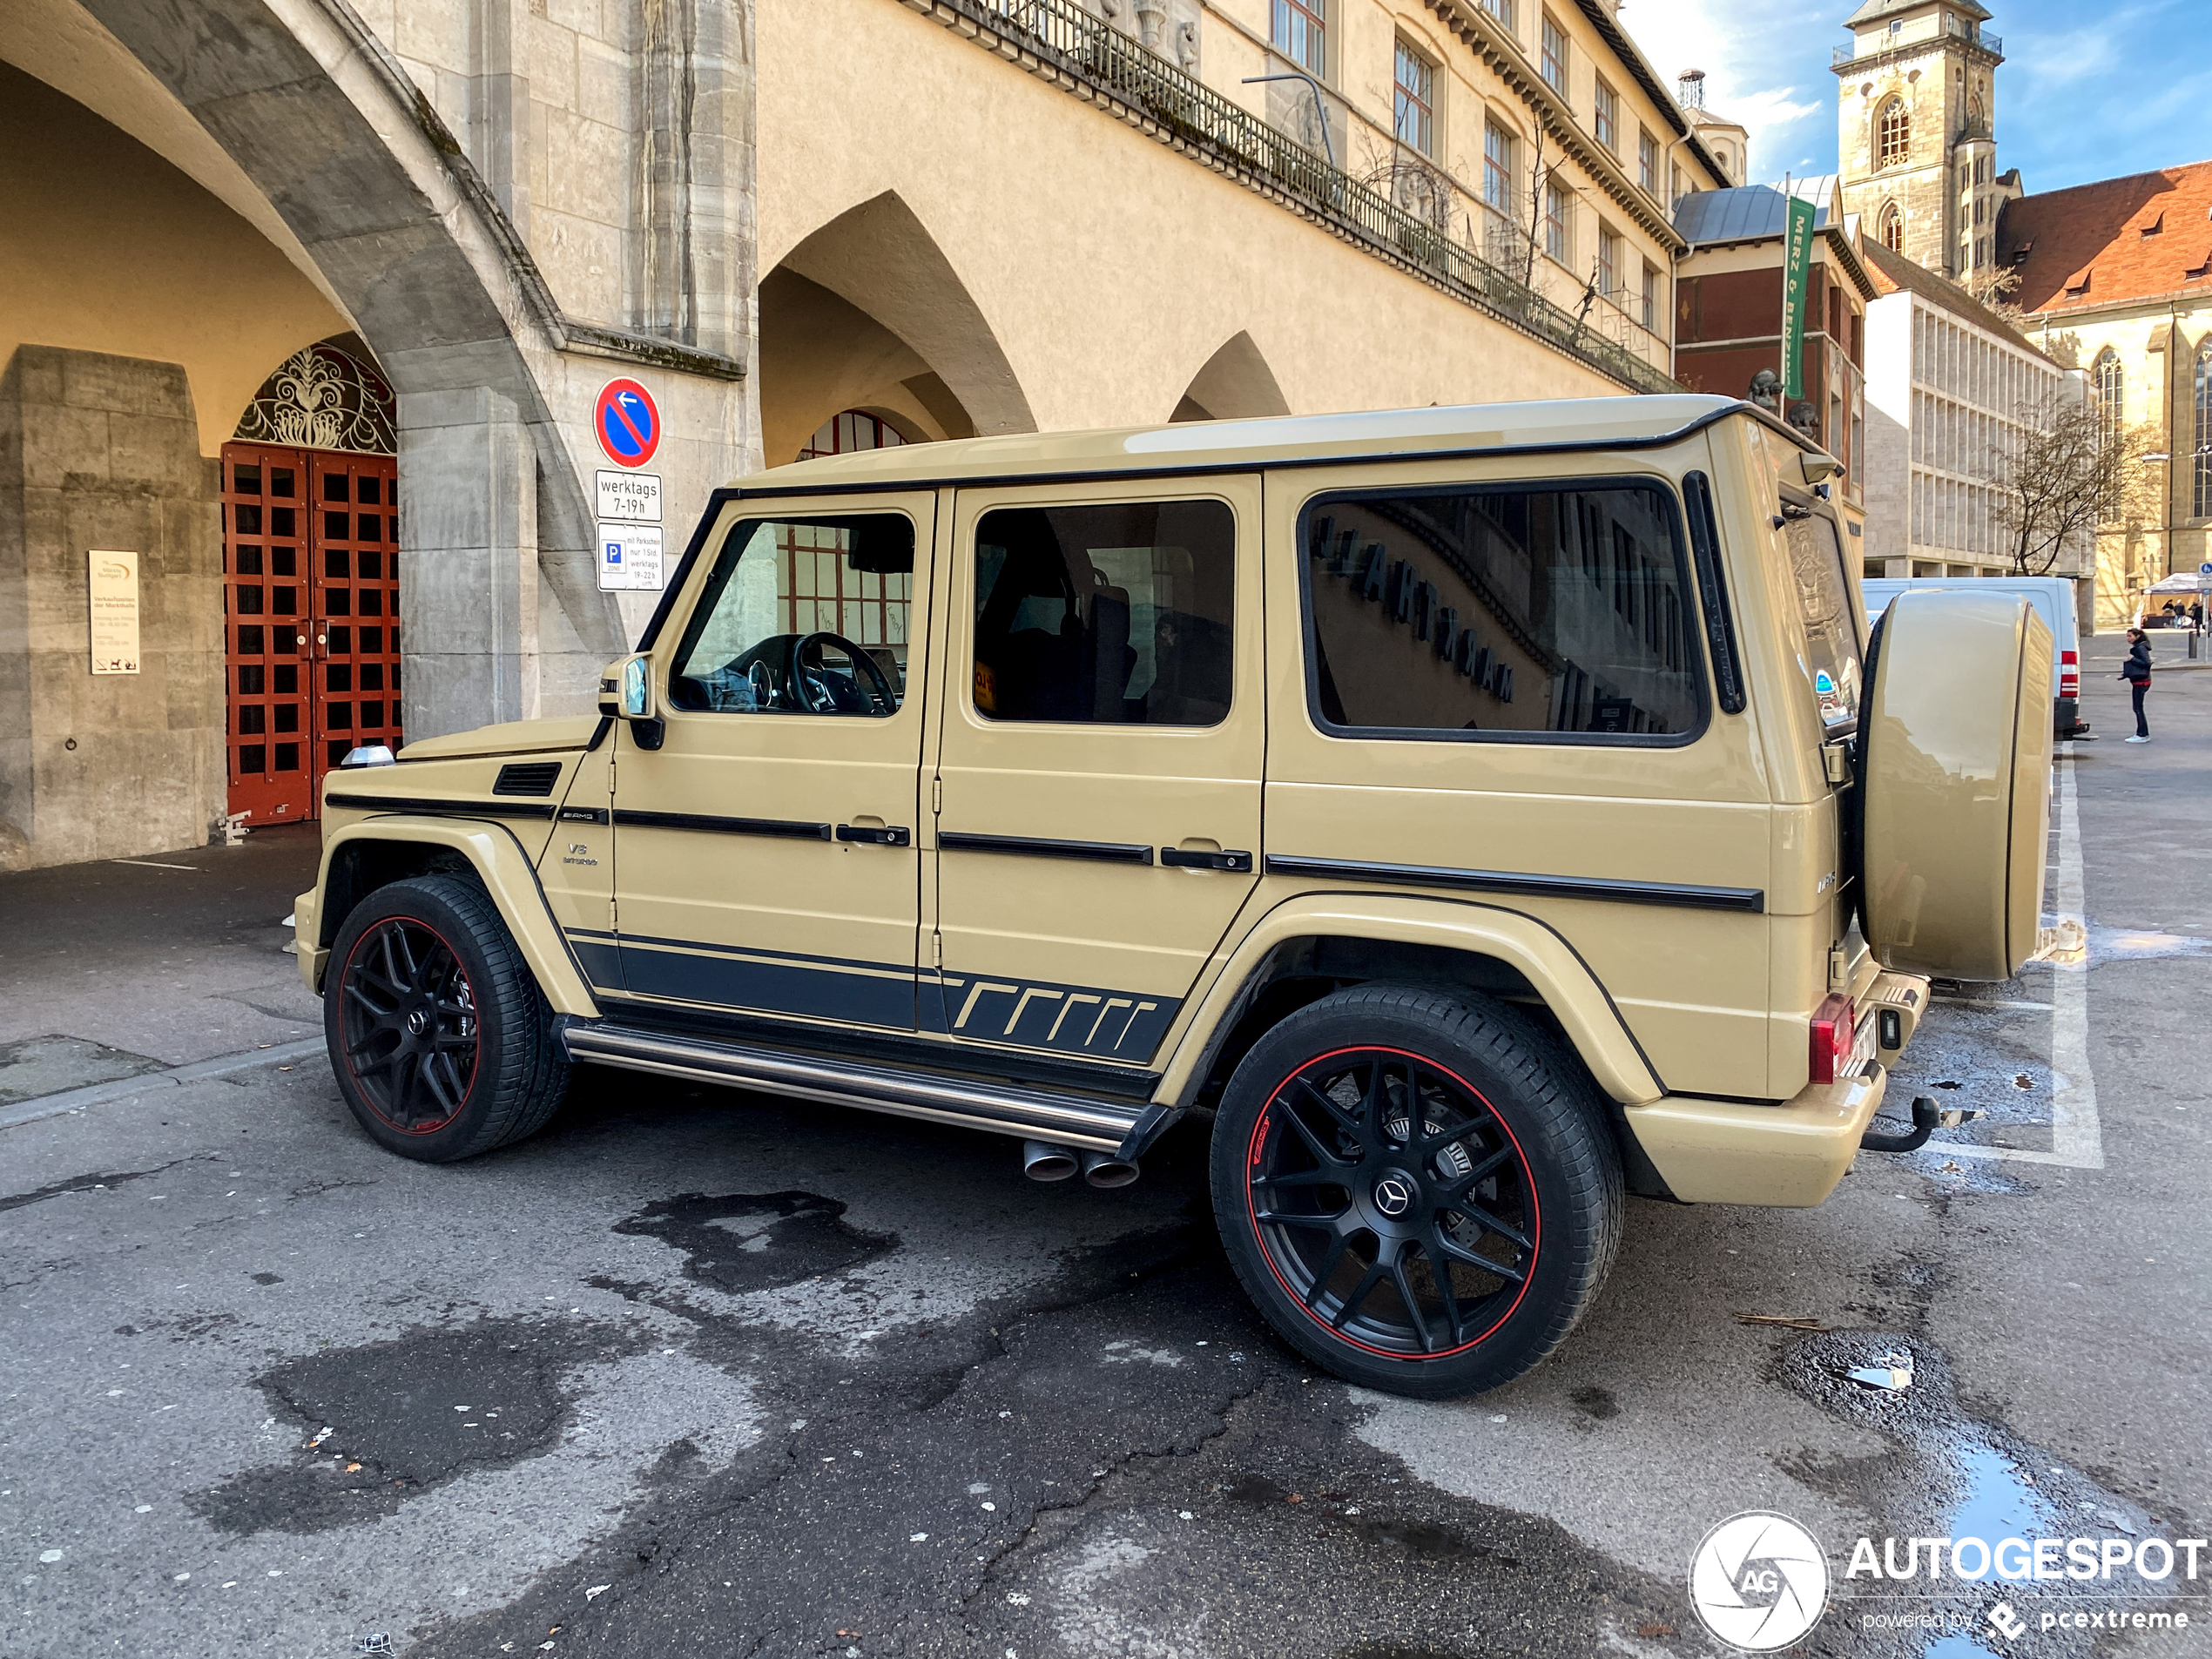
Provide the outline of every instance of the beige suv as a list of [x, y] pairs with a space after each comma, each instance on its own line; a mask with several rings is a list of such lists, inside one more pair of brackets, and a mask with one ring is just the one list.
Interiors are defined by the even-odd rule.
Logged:
[[1118, 1186], [1177, 1119], [1211, 1118], [1213, 1198], [1228, 1255], [1282, 1337], [1344, 1377], [1406, 1393], [1449, 1394], [1501, 1383], [1555, 1347], [1596, 1292], [1619, 1240], [1624, 1191], [1696, 1203], [1817, 1205], [1851, 1163], [1936, 974], [2004, 977], [2036, 936], [2048, 787], [2049, 642], [2018, 597], [1910, 592], [1865, 637], [1855, 568], [1826, 490], [1837, 463], [1748, 404], [1688, 395], [1343, 415], [951, 442], [815, 460], [718, 491], [635, 654], [608, 669], [600, 717], [529, 721], [413, 744], [394, 765], [329, 778], [321, 878], [297, 910], [302, 973], [324, 1000], [336, 1079], [366, 1132], [409, 1157], [464, 1158], [541, 1126], [577, 1060], [941, 1121], [1011, 1136], [1029, 1176]]

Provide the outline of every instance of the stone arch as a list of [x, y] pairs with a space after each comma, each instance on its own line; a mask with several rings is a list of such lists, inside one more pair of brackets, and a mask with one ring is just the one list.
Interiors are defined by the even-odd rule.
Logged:
[[1035, 418], [995, 329], [936, 239], [894, 190], [847, 209], [801, 239], [762, 280], [760, 294], [762, 434], [770, 462], [788, 460], [826, 417], [849, 407], [898, 415], [937, 437], [1034, 431]]
[[1197, 372], [1169, 418], [1174, 421], [1262, 417], [1287, 415], [1291, 412], [1271, 370], [1249, 332], [1240, 332], [1222, 345]]
[[1884, 206], [1878, 217], [1878, 237], [1881, 244], [1893, 252], [1903, 253], [1904, 225], [1902, 212], [1896, 201], [1890, 201]]
[[[324, 0], [211, 0], [184, 9], [157, 0], [90, 0], [85, 8], [131, 57], [138, 87], [105, 71], [107, 101], [151, 94], [149, 75], [237, 172], [209, 188], [235, 196], [239, 175], [291, 238], [354, 326], [400, 399], [400, 462], [412, 476], [444, 476], [469, 469], [478, 500], [455, 503], [455, 540], [485, 557], [453, 563], [454, 578], [515, 626], [502, 631], [488, 685], [472, 688], [455, 705], [497, 719], [520, 717], [536, 703], [536, 669], [521, 641], [537, 637], [536, 586], [543, 579], [580, 646], [599, 658], [620, 651], [627, 635], [611, 596], [597, 591], [591, 509], [560, 436], [541, 375], [556, 371], [564, 320], [520, 239], [451, 133], [381, 44], [342, 7]], [[145, 124], [72, 85], [60, 88], [130, 132]], [[411, 651], [440, 651], [435, 620], [411, 623]]]
[[1902, 164], [1910, 158], [1912, 145], [1912, 112], [1903, 95], [1894, 93], [1878, 102], [1875, 111], [1871, 148], [1877, 170]]

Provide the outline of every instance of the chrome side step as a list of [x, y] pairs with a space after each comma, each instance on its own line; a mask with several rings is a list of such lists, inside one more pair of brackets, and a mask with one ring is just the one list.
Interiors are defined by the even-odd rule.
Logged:
[[674, 1035], [602, 1022], [570, 1021], [561, 1032], [570, 1058], [635, 1070], [834, 1103], [1131, 1157], [1163, 1126], [1168, 1114], [1158, 1107], [824, 1057], [700, 1036]]

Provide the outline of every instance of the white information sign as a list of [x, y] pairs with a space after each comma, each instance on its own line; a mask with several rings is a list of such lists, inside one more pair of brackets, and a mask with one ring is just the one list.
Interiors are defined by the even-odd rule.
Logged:
[[660, 475], [598, 469], [595, 472], [597, 519], [609, 522], [658, 523], [663, 521]]
[[91, 671], [94, 675], [139, 673], [139, 556], [134, 551], [95, 550], [88, 553], [88, 575]]
[[598, 526], [598, 588], [606, 590], [659, 590], [664, 587], [662, 529], [658, 525], [601, 523]]

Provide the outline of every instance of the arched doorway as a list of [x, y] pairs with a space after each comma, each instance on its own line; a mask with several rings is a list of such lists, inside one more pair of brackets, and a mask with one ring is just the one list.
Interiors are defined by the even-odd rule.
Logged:
[[297, 352], [268, 377], [249, 405], [221, 455], [228, 811], [253, 826], [316, 818], [322, 778], [357, 744], [401, 745], [401, 668], [397, 597], [399, 549], [395, 406], [391, 389], [359, 349], [325, 341]]

